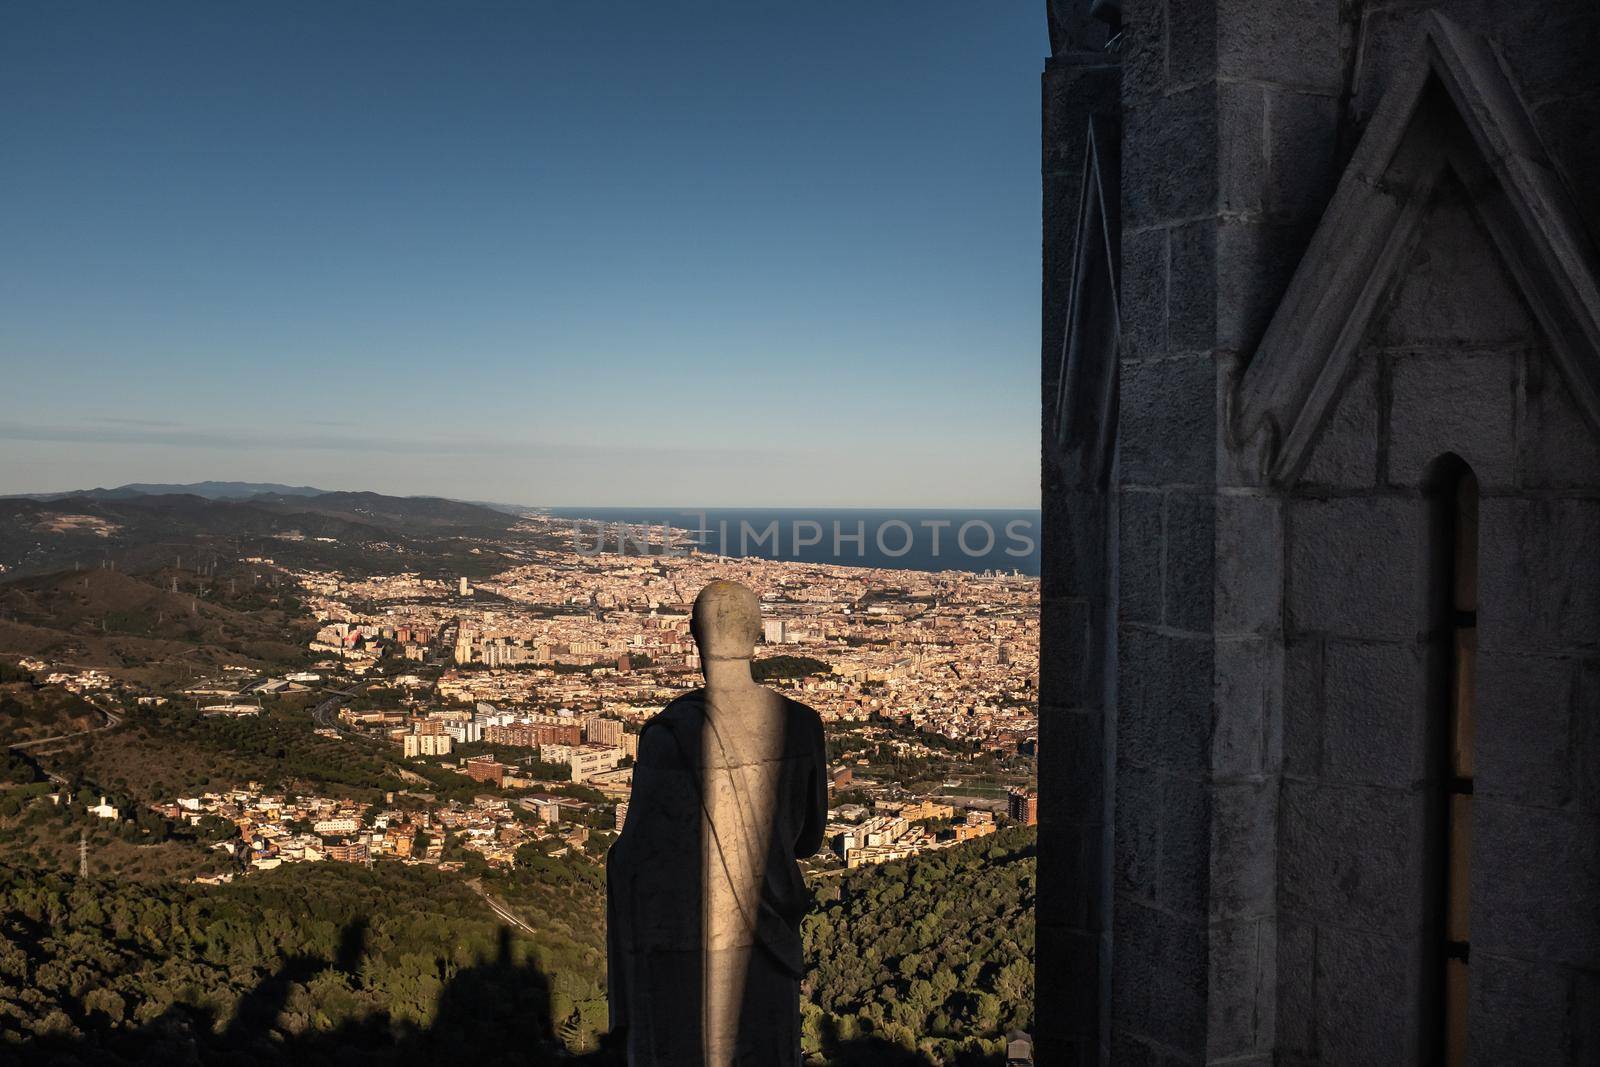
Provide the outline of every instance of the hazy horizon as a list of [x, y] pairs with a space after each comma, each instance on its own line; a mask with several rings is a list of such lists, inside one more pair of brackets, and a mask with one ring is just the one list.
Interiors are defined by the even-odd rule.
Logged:
[[1038, 68], [1047, 50], [1044, 14], [1024, 5], [923, 4], [913, 20], [888, 5], [744, 6], [704, 1], [682, 5], [481, 3], [465, 9], [366, 3], [287, 3], [248, 11], [187, 2], [156, 7], [67, 2], [0, 11], [0, 230], [8, 237], [0, 278], [9, 313], [0, 325], [0, 494], [56, 492], [137, 482], [266, 481], [561, 507], [643, 506], [667, 498], [723, 507], [1037, 507], [1038, 497]]

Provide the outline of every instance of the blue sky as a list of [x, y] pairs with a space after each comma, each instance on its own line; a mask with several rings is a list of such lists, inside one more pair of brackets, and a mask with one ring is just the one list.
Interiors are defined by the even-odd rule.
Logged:
[[217, 477], [554, 505], [1035, 506], [1038, 495], [1038, 79], [1048, 42], [1039, 0], [753, 0], [437, 2], [16, 2], [0, 10], [0, 493]]

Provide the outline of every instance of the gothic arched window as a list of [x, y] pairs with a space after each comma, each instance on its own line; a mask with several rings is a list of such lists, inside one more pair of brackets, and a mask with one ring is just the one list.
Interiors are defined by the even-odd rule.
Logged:
[[1429, 977], [1430, 999], [1437, 1005], [1435, 1043], [1439, 1049], [1438, 1060], [1448, 1067], [1467, 1063], [1468, 981], [1470, 962], [1470, 913], [1471, 811], [1474, 775], [1474, 697], [1477, 649], [1479, 483], [1469, 466], [1452, 456], [1439, 463], [1432, 484], [1434, 523], [1435, 622], [1432, 631], [1435, 655], [1432, 761], [1433, 890], [1432, 927], [1436, 941], [1428, 955], [1438, 961]]

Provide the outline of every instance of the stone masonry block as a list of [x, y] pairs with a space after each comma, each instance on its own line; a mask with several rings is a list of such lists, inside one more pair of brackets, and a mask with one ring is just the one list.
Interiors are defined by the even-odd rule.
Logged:
[[1141, 358], [1164, 355], [1168, 352], [1166, 323], [1170, 229], [1161, 228], [1124, 234], [1122, 244], [1122, 273], [1120, 294], [1121, 342], [1126, 356]]
[[1133, 106], [1159, 97], [1166, 90], [1166, 0], [1123, 0], [1121, 7], [1123, 34], [1120, 56], [1123, 76], [1121, 90], [1124, 107]]
[[1103, 690], [1100, 658], [1090, 633], [1091, 622], [1090, 605], [1080, 598], [1047, 602], [1041, 605], [1041, 652], [1039, 668], [1040, 704], [1065, 708], [1099, 707]]
[[1119, 697], [1117, 736], [1119, 759], [1199, 777], [1209, 765], [1209, 741], [1211, 730], [1212, 668], [1212, 642], [1208, 639], [1182, 638], [1124, 628], [1118, 657]]
[[1276, 1040], [1279, 1051], [1286, 1055], [1310, 1057], [1315, 1049], [1316, 1008], [1315, 988], [1316, 946], [1316, 928], [1309, 923], [1280, 914], [1276, 924], [1277, 934], [1275, 968], [1277, 979]]
[[1157, 770], [1132, 766], [1119, 766], [1115, 785], [1113, 855], [1113, 883], [1117, 895], [1152, 901], [1156, 896], [1164, 797], [1163, 774]]
[[1166, 0], [1166, 68], [1169, 89], [1207, 80], [1214, 75], [1216, 64], [1216, 5], [1208, 0]]
[[1339, 6], [1315, 0], [1218, 0], [1216, 6], [1217, 34], [1217, 75], [1228, 78], [1269, 82], [1335, 94], [1341, 89], [1344, 70], [1340, 52]]
[[1335, 96], [1273, 89], [1265, 91], [1265, 144], [1268, 173], [1265, 206], [1273, 220], [1304, 228], [1312, 226], [1323, 213], [1338, 177], [1335, 161], [1338, 146], [1339, 110]]
[[1475, 796], [1473, 804], [1471, 893], [1473, 949], [1477, 951], [1592, 969], [1600, 968], [1600, 817], [1520, 806]]
[[1215, 345], [1217, 314], [1216, 231], [1211, 219], [1172, 227], [1169, 231], [1168, 301], [1166, 311], [1167, 341], [1170, 351], [1210, 351]]
[[1120, 562], [1118, 611], [1121, 619], [1130, 622], [1158, 624], [1162, 617], [1164, 542], [1164, 494], [1153, 491], [1124, 490], [1118, 494], [1120, 521], [1118, 540]]
[[1164, 622], [1168, 627], [1193, 632], [1210, 632], [1212, 628], [1215, 551], [1215, 503], [1210, 493], [1174, 491], [1166, 494], [1165, 545]]
[[[1212, 214], [1216, 203], [1215, 153], [1207, 147], [1215, 140], [1215, 87], [1205, 83], [1166, 96], [1143, 100], [1125, 109], [1122, 167], [1123, 225], [1131, 231]], [[1125, 72], [1125, 81], [1135, 80]]]
[[1226, 1059], [1231, 1063], [1235, 1058], [1272, 1050], [1276, 1010], [1276, 929], [1271, 918], [1212, 923], [1209, 939], [1210, 994], [1208, 1002], [1208, 1061]]
[[1318, 922], [1358, 927], [1386, 935], [1409, 938], [1419, 927], [1424, 896], [1424, 810], [1422, 797], [1393, 790], [1284, 781], [1280, 810], [1279, 907]]
[[1118, 444], [1122, 483], [1127, 486], [1204, 485], [1213, 482], [1216, 430], [1215, 367], [1207, 354], [1144, 363], [1124, 363], [1121, 369]]
[[1195, 1060], [1204, 1053], [1207, 974], [1205, 925], [1187, 922], [1146, 906], [1118, 901], [1114, 921], [1114, 939], [1120, 951], [1113, 954], [1112, 1021], [1114, 1029], [1153, 1040]]
[[1318, 989], [1316, 1042], [1323, 1064], [1398, 1064], [1418, 1062], [1418, 991], [1422, 985], [1417, 940], [1412, 937], [1394, 937], [1324, 926], [1317, 931], [1316, 985]]
[[1325, 654], [1322, 726], [1324, 777], [1329, 781], [1403, 789], [1419, 786], [1426, 776], [1428, 752], [1428, 689], [1427, 666], [1422, 647], [1413, 642], [1394, 644], [1351, 644], [1329, 640]]
[[1216, 276], [1218, 293], [1216, 343], [1219, 348], [1242, 352], [1255, 351], [1294, 271], [1309, 237], [1303, 227], [1232, 216], [1221, 221], [1217, 228]]
[[1040, 817], [1060, 826], [1103, 821], [1105, 762], [1104, 719], [1098, 710], [1069, 710], [1046, 705], [1041, 707], [1040, 724], [1050, 723], [1048, 737], [1054, 758], [1041, 763]]
[[1580, 412], [1566, 379], [1545, 352], [1527, 357], [1525, 416], [1519, 425], [1519, 481], [1522, 486], [1533, 488], [1572, 488], [1592, 490], [1600, 488], [1600, 431]]
[[1286, 642], [1284, 654], [1284, 678], [1281, 698], [1282, 712], [1281, 743], [1284, 774], [1300, 778], [1321, 776], [1323, 713], [1322, 705], [1323, 667], [1323, 639], [1294, 637]]
[[1516, 450], [1515, 429], [1517, 359], [1509, 355], [1405, 355], [1392, 358], [1392, 398], [1388, 419], [1390, 441], [1389, 476], [1391, 484], [1421, 487], [1439, 456], [1453, 452], [1469, 462], [1483, 487], [1506, 486], [1514, 480]]
[[1301, 483], [1312, 486], [1345, 489], [1369, 488], [1377, 483], [1378, 440], [1380, 416], [1378, 401], [1378, 360], [1365, 353], [1355, 361], [1339, 395], [1321, 426], [1301, 475]]
[[1399, 275], [1399, 283], [1387, 312], [1374, 333], [1385, 346], [1457, 344], [1477, 346], [1526, 343], [1534, 334], [1533, 321], [1502, 259], [1475, 218], [1460, 185], [1448, 184], [1441, 190], [1425, 222], [1413, 256]]
[[1297, 632], [1321, 632], [1372, 639], [1413, 639], [1425, 628], [1428, 619], [1426, 558], [1429, 528], [1427, 510], [1421, 498], [1354, 498], [1292, 501], [1288, 514], [1289, 572], [1287, 581], [1290, 625]]
[[1216, 499], [1215, 625], [1219, 634], [1275, 632], [1282, 624], [1282, 606], [1284, 534], [1281, 503], [1278, 499], [1225, 493]]
[[1198, 778], [1169, 776], [1163, 780], [1160, 846], [1156, 903], [1168, 912], [1198, 922], [1204, 921], [1207, 912], [1211, 843], [1212, 797], [1210, 789]]
[[1581, 810], [1590, 813], [1600, 813], [1600, 659], [1591, 658], [1579, 664], [1574, 712], [1574, 746], [1572, 755], [1577, 801]]
[[1575, 1062], [1568, 1055], [1572, 1033], [1572, 979], [1566, 968], [1503, 957], [1474, 950], [1471, 958], [1468, 1045], [1479, 1062], [1508, 1065], [1549, 1065]]
[[1210, 916], [1213, 921], [1263, 917], [1272, 913], [1275, 903], [1278, 783], [1274, 778], [1257, 781], [1220, 784], [1212, 786]]
[[1537, 806], [1562, 807], [1573, 799], [1574, 664], [1572, 660], [1494, 653], [1485, 649], [1478, 657], [1476, 682], [1475, 747], [1476, 770], [1475, 796]]
[[1213, 656], [1214, 695], [1211, 767], [1215, 781], [1230, 781], [1277, 771], [1281, 756], [1281, 728], [1284, 664], [1282, 647], [1273, 639], [1256, 638], [1218, 642]]
[[1097, 930], [1106, 911], [1100, 875], [1103, 846], [1104, 827], [1097, 823], [1047, 823], [1041, 812], [1041, 827], [1048, 827], [1050, 847], [1040, 851], [1038, 858], [1038, 877], [1041, 917], [1048, 911], [1050, 921], [1074, 930], [1087, 931]]
[[1600, 648], [1600, 514], [1600, 500], [1485, 498], [1480, 505], [1479, 546], [1480, 580], [1479, 626], [1481, 647], [1508, 650], [1548, 651], [1571, 648], [1593, 651]]
[[1266, 91], [1260, 83], [1227, 82], [1218, 88], [1219, 178], [1219, 205], [1222, 211], [1230, 213], [1259, 213], [1264, 209], [1267, 185], [1266, 110]]

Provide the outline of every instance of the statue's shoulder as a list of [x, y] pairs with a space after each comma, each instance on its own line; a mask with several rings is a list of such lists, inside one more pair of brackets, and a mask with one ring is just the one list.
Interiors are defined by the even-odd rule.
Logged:
[[818, 712], [808, 705], [780, 693], [786, 712], [789, 731], [811, 738], [821, 738], [823, 731], [822, 721]]
[[704, 689], [695, 689], [679, 695], [643, 724], [641, 735], [651, 732], [652, 728], [664, 728], [671, 730], [698, 726], [703, 714], [704, 704]]

